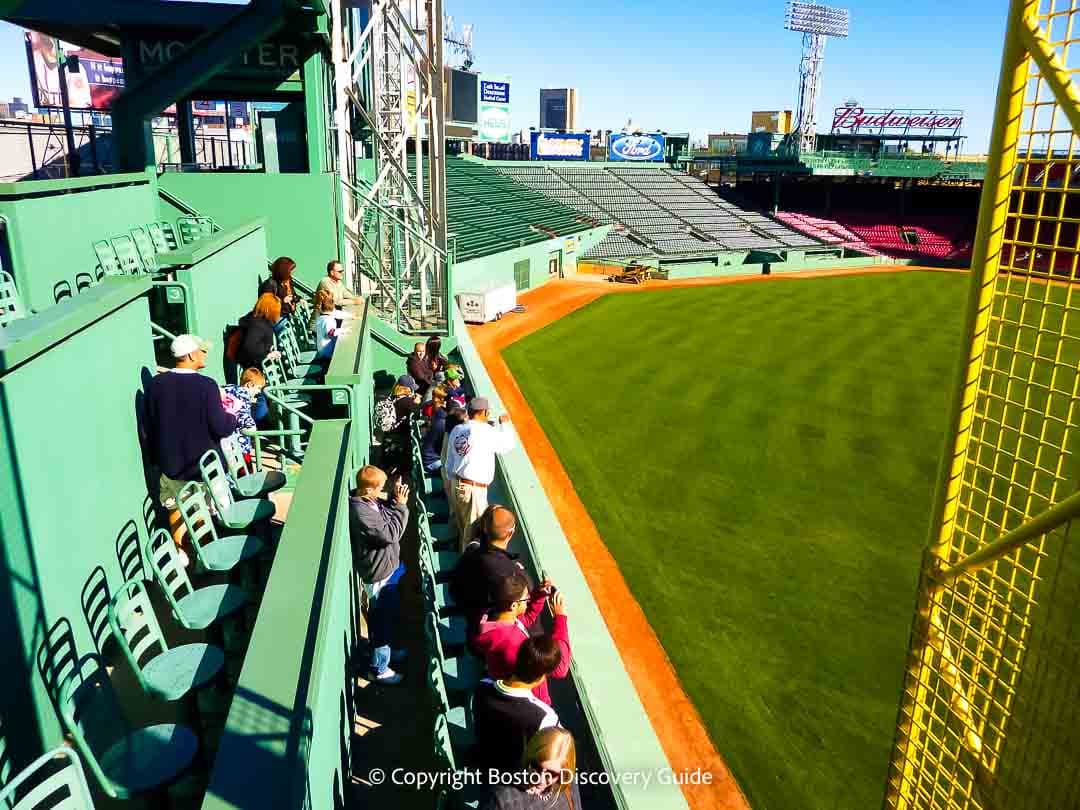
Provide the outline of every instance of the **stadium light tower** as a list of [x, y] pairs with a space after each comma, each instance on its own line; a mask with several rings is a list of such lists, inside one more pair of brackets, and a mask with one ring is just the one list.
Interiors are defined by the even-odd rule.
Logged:
[[849, 10], [795, 0], [789, 0], [785, 17], [785, 29], [803, 33], [803, 49], [799, 70], [800, 82], [795, 131], [800, 152], [814, 150], [816, 138], [816, 111], [819, 94], [826, 37], [847, 37], [849, 33]]

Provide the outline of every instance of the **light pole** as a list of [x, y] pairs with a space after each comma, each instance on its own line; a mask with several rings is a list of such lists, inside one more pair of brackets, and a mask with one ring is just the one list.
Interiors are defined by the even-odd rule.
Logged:
[[813, 152], [816, 140], [816, 109], [820, 91], [820, 83], [826, 37], [847, 37], [849, 32], [849, 13], [847, 9], [840, 9], [798, 0], [789, 0], [785, 18], [785, 29], [803, 33], [803, 51], [799, 69], [800, 83], [795, 130], [799, 152]]

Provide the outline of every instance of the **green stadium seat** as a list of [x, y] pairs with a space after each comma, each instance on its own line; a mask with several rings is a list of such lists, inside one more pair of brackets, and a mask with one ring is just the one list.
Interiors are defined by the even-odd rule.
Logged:
[[245, 591], [235, 585], [227, 584], [208, 585], [195, 589], [179, 557], [178, 549], [167, 531], [160, 529], [146, 543], [146, 554], [154, 577], [169, 604], [175, 618], [185, 628], [191, 630], [203, 630], [235, 613], [247, 604], [248, 597]]
[[239, 444], [233, 436], [223, 438], [220, 444], [224, 458], [229, 469], [230, 483], [237, 494], [244, 498], [262, 497], [283, 487], [288, 482], [284, 473], [273, 470], [253, 470], [245, 459]]
[[197, 691], [215, 679], [224, 665], [224, 654], [219, 648], [203, 643], [192, 643], [170, 648], [157, 621], [146, 586], [147, 580], [130, 580], [121, 587], [111, 601], [108, 612], [108, 621], [114, 637], [132, 668], [142, 689], [153, 697], [170, 702], [194, 696]]
[[131, 236], [123, 235], [112, 238], [111, 243], [123, 274], [140, 275], [145, 269], [134, 241]]
[[167, 788], [181, 777], [191, 766], [199, 749], [196, 735], [185, 726], [167, 723], [131, 728], [125, 719], [104, 663], [99, 655], [91, 654], [78, 660], [78, 664], [60, 683], [56, 702], [61, 719], [75, 746], [104, 793], [113, 799], [127, 799], [148, 794], [153, 794], [152, 806], [168, 806]]
[[276, 511], [275, 505], [266, 498], [244, 498], [237, 501], [233, 495], [231, 482], [222, 465], [218, 453], [209, 449], [199, 460], [200, 474], [216, 508], [216, 517], [227, 528], [237, 530], [248, 529], [256, 524], [271, 519]]
[[211, 236], [216, 229], [216, 225], [210, 217], [198, 217], [187, 216], [176, 219], [176, 226], [180, 236], [180, 244], [188, 245]]
[[123, 581], [135, 579], [141, 579], [145, 577], [144, 564], [138, 529], [134, 520], [128, 520], [117, 536], [115, 547], [117, 559]]
[[104, 655], [107, 643], [111, 636], [108, 624], [108, 609], [112, 596], [104, 569], [100, 566], [96, 566], [92, 571], [85, 584], [81, 593], [81, 604], [85, 620], [97, 652]]
[[[93, 810], [94, 803], [78, 756], [69, 747], [61, 746], [45, 753], [12, 779], [0, 772], [0, 806], [8, 810], [44, 810], [49, 807], [58, 810]], [[57, 797], [64, 797], [57, 803]]]
[[217, 533], [202, 487], [194, 482], [189, 482], [179, 493], [177, 504], [199, 562], [207, 570], [224, 572], [232, 569], [242, 562], [253, 558], [265, 549], [264, 541], [253, 535], [234, 535], [221, 537]]
[[115, 250], [108, 240], [100, 240], [93, 243], [93, 249], [98, 262], [96, 277], [99, 280], [107, 276], [120, 276], [125, 274]]
[[130, 230], [131, 237], [143, 267], [146, 272], [154, 273], [159, 270], [156, 256], [157, 252], [153, 241], [144, 227], [139, 226]]
[[153, 222], [146, 225], [147, 234], [150, 238], [157, 253], [165, 253], [176, 248], [176, 239], [175, 232], [171, 224], [167, 222]]

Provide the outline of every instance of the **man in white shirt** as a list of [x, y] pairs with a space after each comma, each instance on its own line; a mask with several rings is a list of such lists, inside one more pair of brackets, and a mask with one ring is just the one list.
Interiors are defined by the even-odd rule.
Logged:
[[475, 397], [468, 405], [468, 421], [456, 427], [448, 437], [446, 471], [450, 478], [450, 506], [454, 511], [460, 531], [459, 550], [463, 551], [472, 538], [477, 522], [487, 508], [488, 502], [487, 491], [495, 475], [495, 456], [504, 454], [516, 446], [516, 438], [508, 416], [503, 414], [496, 425], [489, 423], [489, 403], [485, 397]]

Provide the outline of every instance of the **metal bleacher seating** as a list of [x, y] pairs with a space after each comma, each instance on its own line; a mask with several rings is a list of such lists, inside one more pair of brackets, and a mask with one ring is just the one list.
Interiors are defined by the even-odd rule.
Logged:
[[496, 170], [602, 223], [611, 222], [620, 226], [582, 255], [582, 259], [614, 259], [651, 255], [705, 255], [727, 250], [776, 249], [820, 246], [821, 242], [765, 215], [746, 210], [722, 199], [706, 184], [686, 173], [662, 167], [631, 165], [620, 167], [574, 164], [542, 165], [499, 165]]

